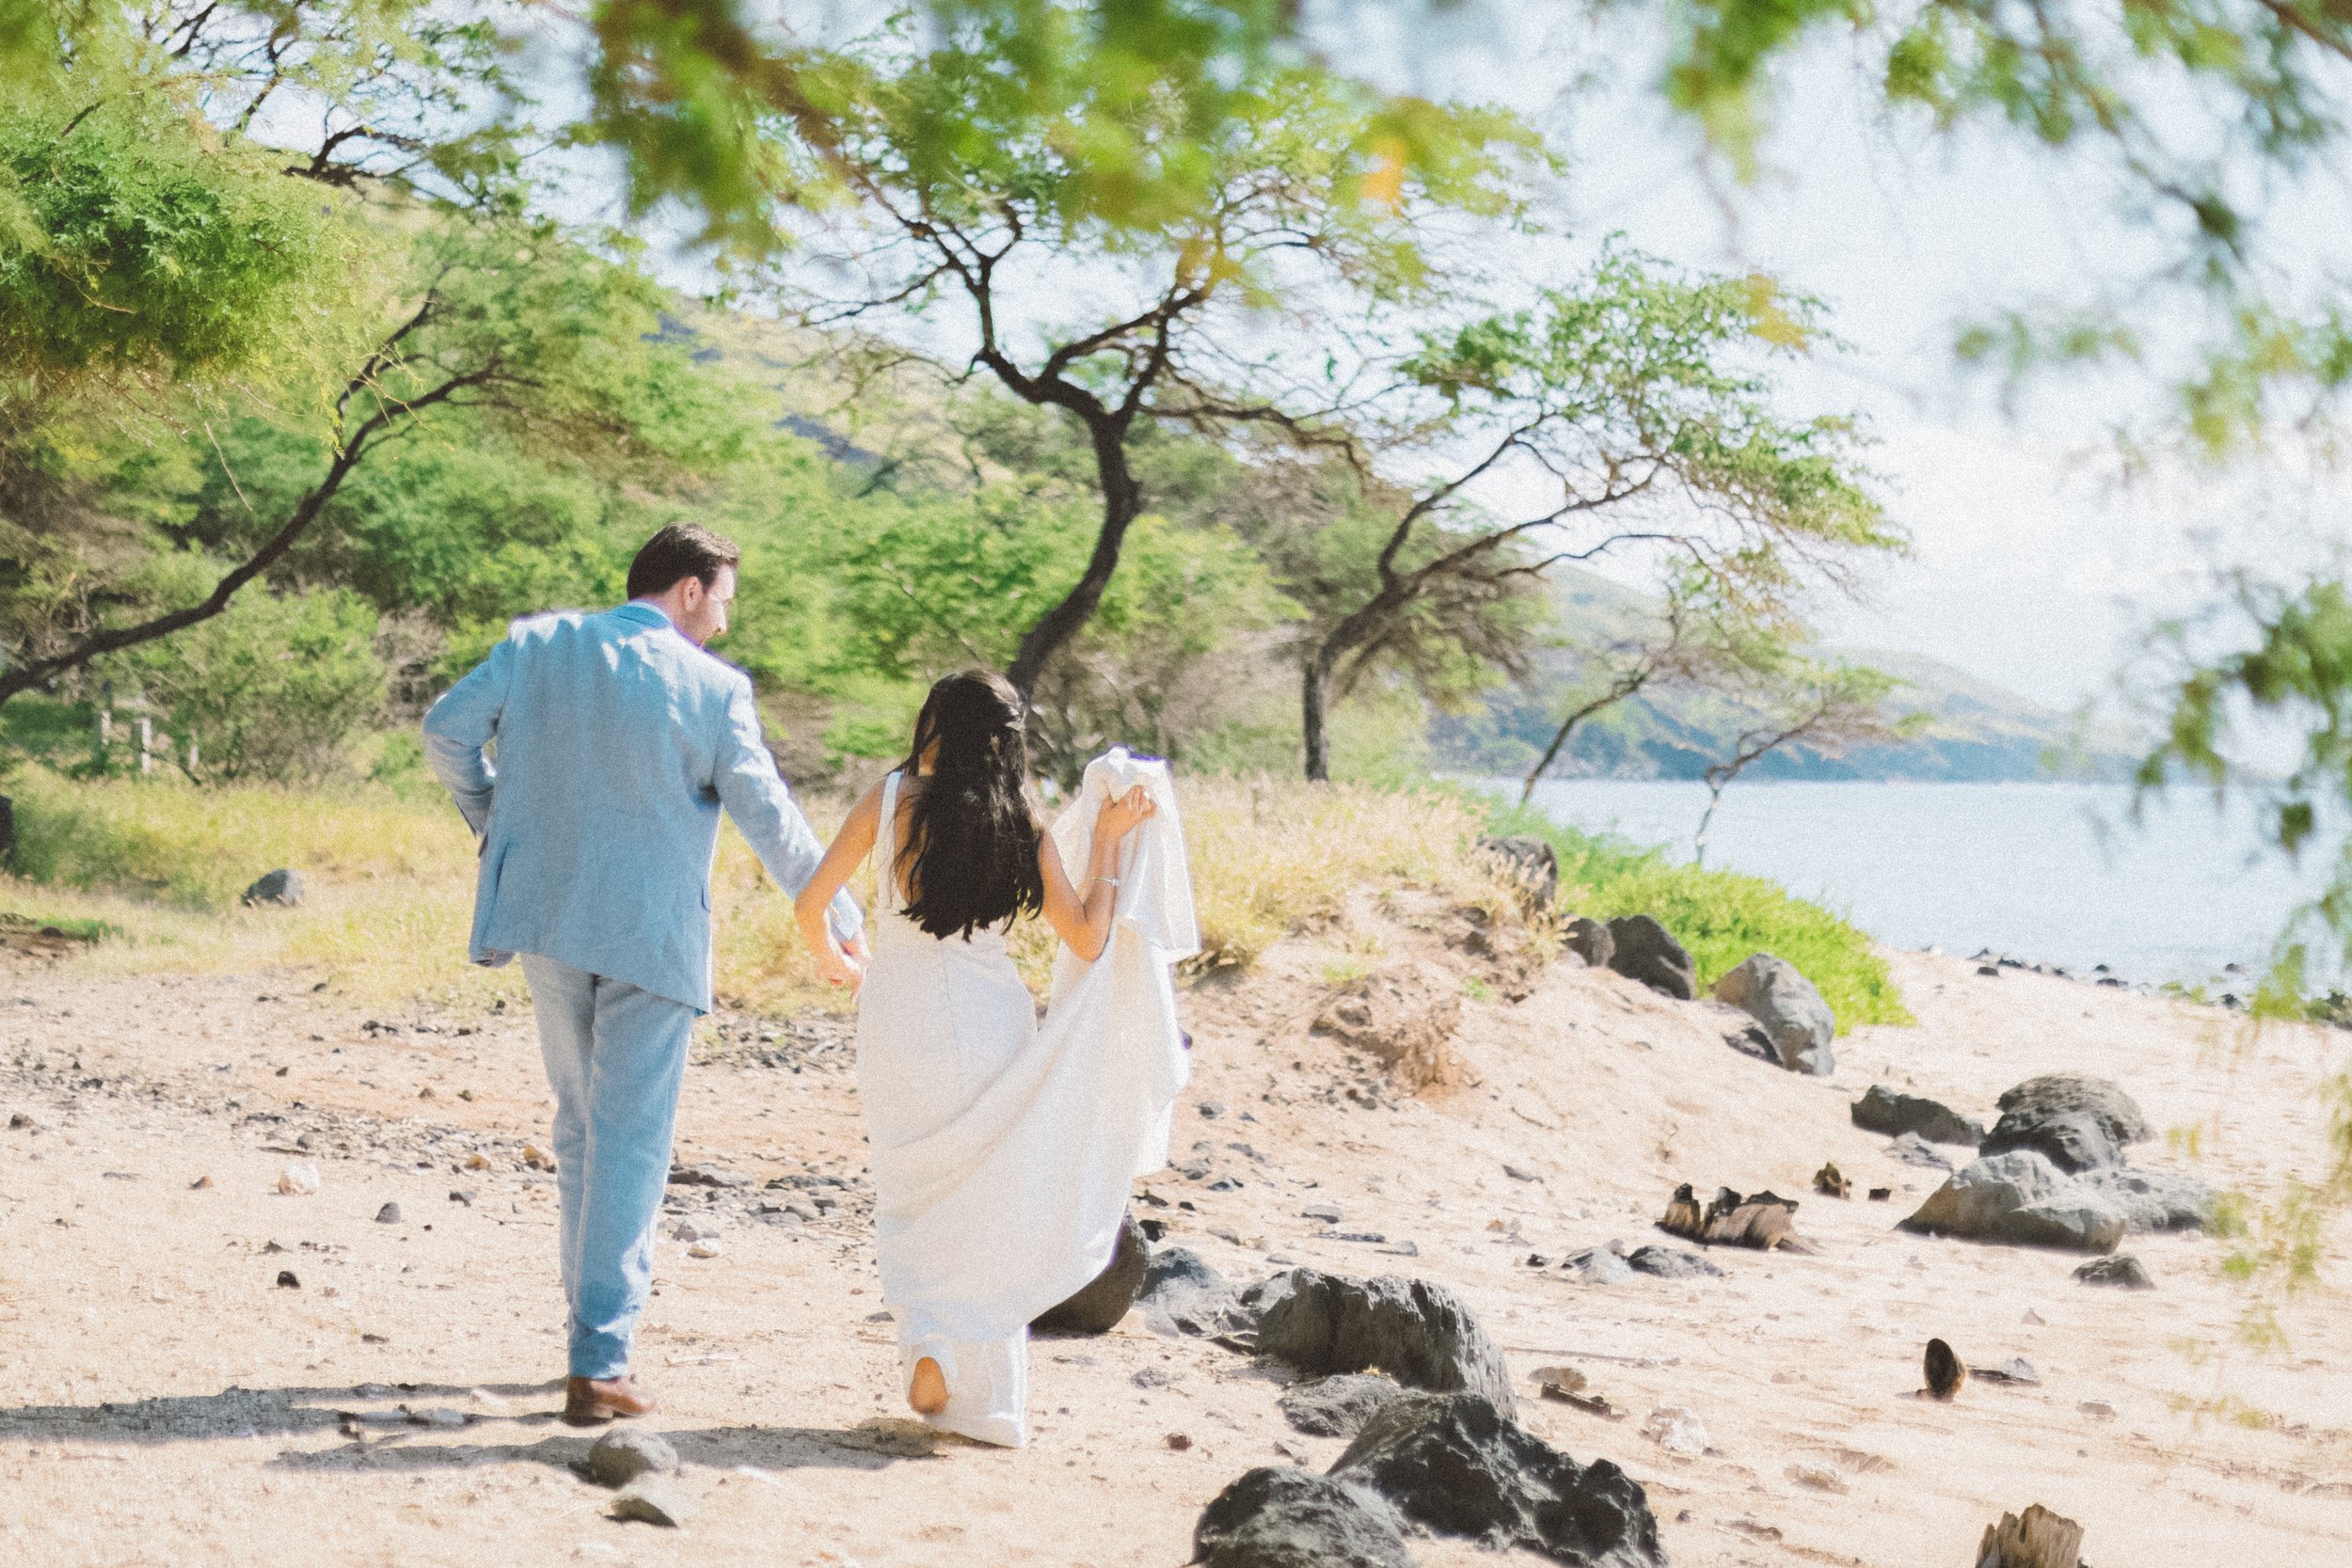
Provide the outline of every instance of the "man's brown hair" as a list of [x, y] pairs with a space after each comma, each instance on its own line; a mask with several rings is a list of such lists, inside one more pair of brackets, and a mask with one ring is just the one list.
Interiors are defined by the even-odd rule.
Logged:
[[645, 542], [634, 557], [627, 578], [627, 594], [631, 600], [662, 594], [687, 577], [696, 578], [707, 589], [714, 585], [720, 569], [739, 565], [741, 550], [733, 541], [697, 525], [681, 523], [665, 526]]

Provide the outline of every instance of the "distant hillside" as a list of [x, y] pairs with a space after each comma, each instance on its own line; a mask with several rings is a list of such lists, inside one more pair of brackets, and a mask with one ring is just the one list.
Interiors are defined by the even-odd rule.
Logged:
[[[1835, 757], [1799, 747], [1765, 758], [1746, 775], [1755, 779], [1807, 780], [2023, 781], [2053, 777], [2122, 777], [2132, 766], [2127, 745], [2114, 735], [2095, 735], [2087, 748], [2078, 741], [2074, 719], [1921, 655], [1883, 650], [1839, 650], [1853, 661], [1883, 670], [1907, 683], [1894, 698], [1898, 711], [1927, 711], [1934, 721], [1928, 733], [1908, 744], [1861, 749]], [[1724, 752], [1745, 720], [1738, 705], [1708, 692], [1671, 690], [1636, 697], [1581, 725], [1547, 776], [1693, 780]], [[1580, 659], [1571, 650], [1544, 655], [1534, 682], [1489, 692], [1483, 711], [1435, 717], [1429, 736], [1438, 765], [1451, 771], [1523, 775], [1548, 744], [1578, 682]], [[1658, 614], [1656, 601], [1592, 573], [1561, 573], [1555, 591], [1561, 620], [1582, 643], [1630, 635]]]

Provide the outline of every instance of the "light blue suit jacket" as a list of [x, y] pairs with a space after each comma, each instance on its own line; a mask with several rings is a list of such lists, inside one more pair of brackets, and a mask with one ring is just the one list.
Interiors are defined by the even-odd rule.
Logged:
[[[543, 956], [707, 1011], [712, 1006], [709, 879], [723, 807], [779, 884], [797, 896], [823, 854], [765, 746], [749, 677], [678, 634], [659, 609], [634, 601], [602, 614], [558, 613], [519, 620], [490, 656], [435, 704], [422, 721], [427, 759], [483, 843], [469, 958], [479, 964], [501, 965], [517, 952]], [[844, 939], [861, 929], [862, 914], [846, 891], [832, 907], [833, 927]]]

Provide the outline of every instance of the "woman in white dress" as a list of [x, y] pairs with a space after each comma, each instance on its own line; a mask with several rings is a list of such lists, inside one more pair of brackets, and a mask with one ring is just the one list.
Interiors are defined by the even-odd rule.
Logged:
[[[800, 925], [825, 979], [860, 986], [857, 1081], [875, 1158], [877, 1246], [886, 1302], [898, 1322], [902, 1381], [911, 1406], [936, 1425], [980, 1440], [1018, 1446], [1025, 1434], [1025, 1322], [1008, 1327], [957, 1292], [954, 1270], [934, 1258], [907, 1256], [893, 1222], [912, 1196], [892, 1191], [892, 1151], [946, 1134], [1033, 1041], [1037, 1006], [1006, 950], [1004, 929], [1018, 914], [1041, 914], [1079, 960], [1095, 961], [1112, 929], [1120, 840], [1155, 810], [1150, 793], [1138, 786], [1103, 803], [1081, 877], [1073, 882], [1028, 800], [1024, 705], [1014, 688], [994, 673], [965, 673], [936, 682], [919, 714], [907, 760], [858, 800], [796, 905]], [[863, 974], [831, 936], [826, 904], [870, 853], [877, 874], [871, 962]], [[1029, 1220], [1019, 1212], [997, 1214], [1010, 1238]], [[966, 1243], [985, 1258], [990, 1238], [974, 1235]]]

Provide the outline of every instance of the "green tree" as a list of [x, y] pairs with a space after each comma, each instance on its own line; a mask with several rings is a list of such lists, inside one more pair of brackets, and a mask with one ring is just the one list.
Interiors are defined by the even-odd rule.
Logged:
[[402, 285], [372, 303], [378, 336], [311, 428], [311, 449], [276, 447], [270, 483], [256, 500], [224, 453], [214, 507], [180, 543], [204, 546], [227, 562], [209, 592], [172, 603], [151, 603], [133, 593], [44, 598], [28, 587], [73, 576], [58, 569], [57, 557], [88, 559], [87, 537], [47, 540], [50, 555], [10, 572], [20, 587], [7, 631], [12, 654], [0, 677], [0, 701], [77, 671], [93, 659], [180, 632], [223, 612], [243, 588], [291, 562], [368, 458], [435, 414], [460, 414], [481, 431], [605, 474], [673, 456], [644, 436], [672, 412], [667, 400], [647, 395], [691, 380], [692, 369], [680, 351], [649, 341], [662, 296], [639, 273], [567, 244], [549, 225], [494, 219], [417, 223], [412, 266]]
[[1890, 714], [1887, 705], [1901, 683], [1883, 672], [1839, 660], [1824, 660], [1800, 648], [1784, 645], [1752, 648], [1746, 657], [1742, 692], [1753, 717], [1732, 739], [1726, 752], [1708, 765], [1702, 776], [1709, 796], [1693, 835], [1693, 862], [1703, 866], [1710, 826], [1724, 791], [1752, 767], [1775, 752], [1794, 746], [1833, 756], [1857, 746], [1899, 741], [1915, 735], [1929, 721], [1925, 714]]
[[[1401, 371], [1406, 382], [1442, 402], [1442, 415], [1414, 424], [1411, 451], [1470, 450], [1439, 478], [1396, 497], [1357, 585], [1331, 598], [1320, 637], [1303, 659], [1301, 702], [1308, 777], [1327, 777], [1326, 714], [1332, 687], [1393, 650], [1450, 646], [1485, 660], [1511, 661], [1507, 619], [1496, 614], [1552, 566], [1641, 545], [1664, 552], [1670, 571], [1705, 579], [1723, 601], [1784, 600], [1805, 568], [1837, 575], [1857, 553], [1899, 549], [1903, 542], [1864, 483], [1853, 422], [1839, 417], [1793, 418], [1777, 413], [1760, 359], [1801, 353], [1817, 338], [1817, 307], [1776, 297], [1749, 279], [1688, 279], [1613, 245], [1574, 287], [1545, 292], [1535, 309], [1486, 317], [1449, 333], [1429, 335]], [[1474, 485], [1516, 470], [1540, 488], [1541, 502], [1520, 516], [1499, 518], [1470, 499]]]
[[[1521, 199], [1514, 178], [1533, 138], [1504, 115], [1423, 105], [1406, 115], [1329, 72], [1265, 65], [1214, 99], [1216, 113], [1199, 121], [1187, 101], [1117, 98], [1119, 123], [1159, 146], [1154, 164], [1184, 168], [1185, 178], [1107, 180], [1091, 133], [1111, 111], [1074, 55], [1041, 78], [1007, 66], [1022, 37], [1015, 19], [958, 17], [934, 42], [804, 59], [803, 79], [826, 83], [823, 99], [766, 123], [773, 188], [794, 202], [824, 184], [838, 201], [817, 217], [780, 208], [803, 231], [794, 277], [819, 276], [818, 260], [871, 285], [807, 308], [807, 319], [827, 325], [950, 314], [959, 355], [1014, 398], [1072, 420], [1092, 460], [1099, 519], [1089, 552], [1059, 592], [1038, 602], [1007, 673], [1025, 691], [1098, 609], [1147, 497], [1133, 462], [1137, 428], [1158, 421], [1205, 429], [1274, 426], [1301, 432], [1348, 401], [1343, 343], [1356, 312], [1431, 302], [1447, 284], [1431, 240], [1445, 216], [1507, 219]], [[1099, 262], [1105, 300], [1028, 329], [1019, 318], [1027, 302], [1045, 299], [1071, 266]], [[1307, 371], [1265, 347], [1282, 313], [1313, 357]]]
[[[1184, 527], [1147, 513], [1133, 527], [1128, 563], [1082, 633], [1062, 649], [1035, 691], [1030, 727], [1034, 760], [1048, 775], [1073, 780], [1090, 756], [1114, 739], [1173, 756], [1221, 723], [1251, 637], [1278, 625], [1290, 610], [1255, 555], [1228, 530]], [[1033, 604], [1057, 593], [1091, 546], [1093, 530], [1085, 513], [1070, 505], [1041, 504], [1025, 488], [1009, 482], [962, 499], [914, 504], [888, 517], [838, 560], [837, 681], [877, 676], [919, 686], [956, 668], [1002, 665], [1034, 621]]]

